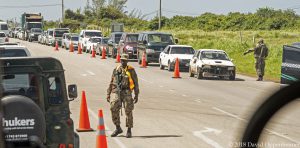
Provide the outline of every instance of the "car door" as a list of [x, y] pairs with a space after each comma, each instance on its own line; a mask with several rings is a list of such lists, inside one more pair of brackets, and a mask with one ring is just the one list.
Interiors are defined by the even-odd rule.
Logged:
[[281, 72], [281, 84], [291, 84], [295, 82], [300, 80], [300, 48], [292, 46], [289, 46], [285, 45], [284, 47], [283, 45], [283, 50]]
[[168, 46], [161, 52], [160, 57], [160, 62], [163, 66], [163, 62], [165, 55], [165, 54], [169, 46]]
[[196, 70], [196, 63], [198, 58], [196, 58], [200, 56], [199, 55], [200, 51], [196, 51], [193, 57], [190, 62], [190, 67], [192, 72], [195, 72]]
[[164, 50], [164, 54], [162, 58], [163, 59], [162, 62], [164, 66], [167, 66], [168, 64], [169, 56], [171, 49], [171, 47], [169, 46], [167, 46], [165, 52]]

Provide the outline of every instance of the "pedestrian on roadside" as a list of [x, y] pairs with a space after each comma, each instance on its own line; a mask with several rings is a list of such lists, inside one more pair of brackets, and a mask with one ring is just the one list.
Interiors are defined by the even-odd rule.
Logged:
[[[124, 106], [126, 118], [126, 127], [128, 128], [126, 136], [127, 138], [131, 138], [132, 137], [131, 128], [133, 128], [133, 116], [132, 112], [134, 108], [134, 104], [138, 102], [139, 88], [137, 75], [134, 68], [131, 66], [127, 65], [129, 55], [127, 54], [122, 54], [121, 59], [120, 57], [121, 63], [121, 65], [117, 66], [113, 71], [113, 72], [107, 93], [107, 101], [110, 103], [111, 107], [112, 120], [115, 126], [116, 126], [116, 130], [112, 133], [111, 137], [115, 137], [123, 132], [120, 125], [120, 110], [122, 115], [122, 106]], [[133, 100], [132, 95], [133, 90], [135, 95]], [[111, 98], [110, 96], [112, 92], [114, 96]]]
[[258, 42], [258, 43], [254, 49], [249, 49], [248, 51], [244, 52], [244, 56], [245, 55], [249, 53], [254, 52], [255, 62], [255, 67], [258, 78], [257, 81], [263, 81], [264, 74], [265, 68], [265, 61], [268, 56], [269, 51], [268, 50], [267, 46], [264, 44], [264, 40], [262, 39], [261, 38]]

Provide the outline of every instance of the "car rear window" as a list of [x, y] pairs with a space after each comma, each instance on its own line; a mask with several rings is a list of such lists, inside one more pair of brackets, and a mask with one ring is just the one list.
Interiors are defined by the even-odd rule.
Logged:
[[78, 35], [77, 37], [71, 37], [71, 40], [74, 41], [78, 41], [79, 39]]
[[0, 33], [0, 37], [6, 37], [6, 35], [4, 33]]
[[194, 49], [190, 47], [173, 47], [171, 51], [171, 54], [192, 54], [193, 56], [194, 52]]
[[285, 50], [284, 52], [283, 62], [293, 64], [300, 64], [300, 58], [299, 60], [300, 54], [300, 50], [298, 51], [289, 50]]
[[26, 57], [28, 56], [24, 50], [20, 49], [11, 49], [7, 50], [3, 49], [0, 48], [0, 57]]
[[69, 33], [69, 31], [67, 30], [56, 30], [54, 36], [57, 37], [63, 37], [61, 36], [65, 33]]
[[5, 24], [1, 24], [1, 30], [8, 30], [8, 26]]
[[115, 34], [115, 43], [119, 43], [119, 42], [121, 38], [122, 34]]
[[94, 37], [94, 36], [98, 37], [102, 37], [102, 33], [100, 32], [85, 32], [85, 37]]

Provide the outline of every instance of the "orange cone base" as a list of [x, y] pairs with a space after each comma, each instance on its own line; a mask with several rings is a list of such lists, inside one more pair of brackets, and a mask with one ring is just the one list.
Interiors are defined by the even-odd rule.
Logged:
[[94, 131], [92, 128], [88, 129], [79, 128], [75, 130], [78, 132], [87, 132]]
[[174, 78], [182, 78], [180, 76], [178, 77], [171, 77]]
[[107, 148], [107, 143], [106, 136], [97, 136], [97, 142], [96, 147], [99, 148]]

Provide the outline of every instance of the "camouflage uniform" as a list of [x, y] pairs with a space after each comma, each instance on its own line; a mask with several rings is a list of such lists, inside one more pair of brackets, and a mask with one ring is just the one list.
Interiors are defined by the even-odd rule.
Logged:
[[[134, 104], [132, 96], [132, 92], [134, 89], [135, 96], [139, 95], [139, 91], [138, 80], [137, 75], [133, 67], [129, 66], [128, 65], [125, 69], [121, 66], [117, 66], [113, 71], [112, 77], [110, 83], [107, 93], [109, 96], [112, 92], [114, 95], [111, 99], [110, 101], [112, 117], [113, 122], [116, 126], [120, 125], [120, 116], [119, 114], [122, 107], [122, 99], [125, 106], [126, 122], [126, 127], [131, 128], [133, 127], [133, 118], [132, 111], [134, 108]], [[120, 95], [120, 99], [118, 95], [117, 84], [117, 75], [119, 71], [121, 74], [122, 79], [121, 83], [122, 89]], [[130, 74], [133, 81], [134, 87], [132, 90], [130, 87], [130, 84], [128, 76], [126, 73], [127, 70]]]
[[263, 43], [263, 40], [260, 40], [256, 47], [253, 49], [248, 50], [245, 54], [252, 52], [254, 52], [255, 62], [255, 67], [257, 75], [262, 80], [263, 75], [264, 77], [265, 61], [266, 57], [267, 59], [268, 54], [268, 50], [267, 46]]

